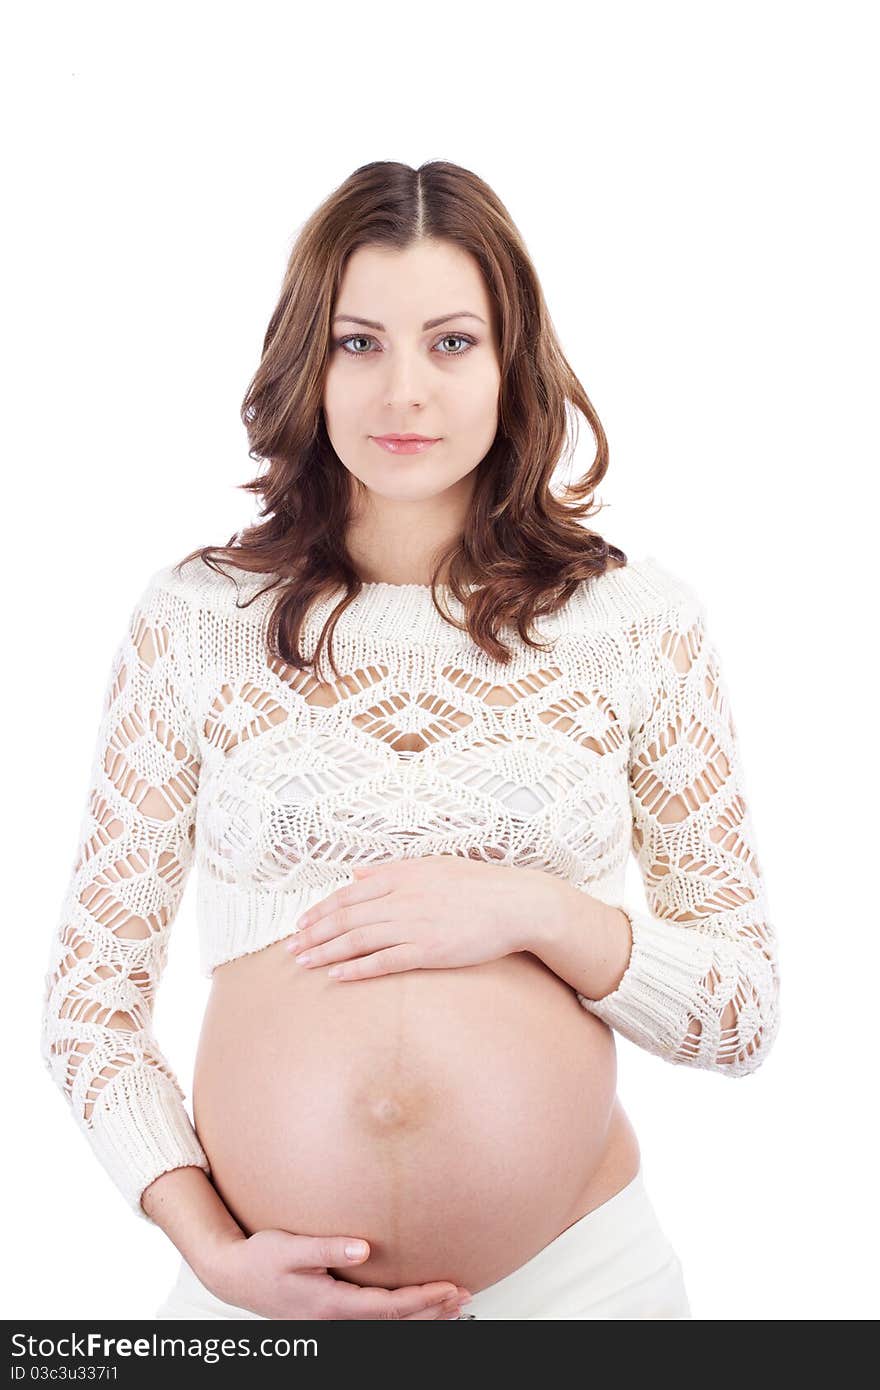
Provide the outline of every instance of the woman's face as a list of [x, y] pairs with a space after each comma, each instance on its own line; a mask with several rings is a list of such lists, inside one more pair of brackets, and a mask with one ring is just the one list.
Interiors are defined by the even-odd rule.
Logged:
[[[333, 311], [330, 357], [325, 380], [323, 404], [327, 433], [341, 463], [372, 492], [391, 500], [419, 501], [440, 495], [474, 470], [488, 451], [497, 433], [500, 366], [493, 307], [475, 259], [449, 242], [424, 239], [402, 251], [375, 246], [359, 247], [348, 260]], [[439, 439], [423, 453], [393, 454], [375, 442], [375, 436], [413, 433]], [[445, 320], [427, 328], [428, 320]]]

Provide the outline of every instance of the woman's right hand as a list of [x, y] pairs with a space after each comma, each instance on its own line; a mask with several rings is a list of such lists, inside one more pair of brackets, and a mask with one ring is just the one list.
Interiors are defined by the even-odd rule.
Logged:
[[468, 1298], [468, 1291], [447, 1280], [392, 1289], [352, 1283], [328, 1273], [328, 1268], [360, 1265], [370, 1252], [366, 1242], [363, 1254], [352, 1259], [344, 1252], [352, 1237], [298, 1235], [279, 1229], [262, 1229], [249, 1236], [225, 1237], [214, 1248], [196, 1275], [220, 1300], [270, 1319], [297, 1320], [397, 1319], [438, 1320], [457, 1317], [462, 1299]]

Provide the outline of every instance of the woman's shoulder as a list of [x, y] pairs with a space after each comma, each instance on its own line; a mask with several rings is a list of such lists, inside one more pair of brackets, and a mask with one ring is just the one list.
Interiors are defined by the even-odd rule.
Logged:
[[693, 583], [687, 579], [678, 567], [672, 565], [652, 552], [645, 552], [629, 560], [624, 564], [615, 560], [598, 579], [587, 581], [584, 589], [586, 602], [599, 604], [604, 609], [624, 619], [648, 616], [673, 608], [701, 606], [701, 599]]
[[215, 561], [209, 564], [201, 554], [176, 561], [170, 561], [160, 566], [150, 577], [148, 588], [164, 591], [186, 600], [195, 607], [219, 608], [231, 614], [245, 601], [277, 580], [277, 576], [247, 572], [227, 562]]

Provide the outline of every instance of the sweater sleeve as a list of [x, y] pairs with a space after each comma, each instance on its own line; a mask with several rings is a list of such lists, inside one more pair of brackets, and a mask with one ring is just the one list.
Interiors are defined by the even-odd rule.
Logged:
[[670, 1062], [715, 1071], [732, 1078], [754, 1072], [766, 1058], [779, 1027], [779, 974], [776, 942], [759, 865], [740, 749], [718, 647], [708, 629], [705, 606], [692, 592], [630, 629], [635, 675], [628, 768], [633, 854], [637, 860], [649, 910], [631, 900], [619, 904], [631, 923], [632, 947], [628, 966], [616, 989], [597, 1001], [578, 994], [581, 1004], [635, 1044]]
[[210, 1175], [210, 1165], [184, 1106], [184, 1094], [152, 1031], [155, 995], [167, 958], [170, 932], [182, 897], [194, 853], [195, 815], [200, 763], [194, 716], [189, 602], [181, 592], [161, 583], [158, 570], [134, 606], [110, 665], [74, 862], [52, 941], [42, 997], [41, 1057], [93, 1151], [135, 1214], [151, 1221], [139, 1198], [153, 1180], [174, 1167], [195, 1165]]

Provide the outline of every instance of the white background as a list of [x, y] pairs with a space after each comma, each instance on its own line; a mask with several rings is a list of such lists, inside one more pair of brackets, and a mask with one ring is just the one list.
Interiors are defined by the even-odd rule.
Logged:
[[[634, 558], [650, 551], [701, 591], [724, 658], [783, 968], [783, 1028], [767, 1064], [739, 1081], [666, 1064], [619, 1039], [620, 1094], [639, 1135], [650, 1196], [683, 1264], [696, 1319], [828, 1319], [877, 1317], [876, 1085], [878, 732], [876, 666], [878, 275], [876, 46], [869, 37], [870, 4], [540, 4], [536, 13], [505, 5], [176, 4], [172, 4], [30, 4], [7, 16], [2, 78], [4, 145], [3, 363], [6, 509], [4, 738], [6, 786], [3, 1311], [6, 1318], [149, 1318], [175, 1275], [179, 1255], [162, 1232], [130, 1214], [69, 1117], [38, 1057], [39, 1004], [49, 944], [72, 859], [107, 665], [131, 605], [151, 572], [200, 544], [223, 543], [256, 514], [239, 485], [256, 474], [238, 414], [298, 226], [356, 166], [374, 159], [457, 161], [489, 181], [510, 211], [535, 262], [562, 345], [608, 432], [612, 458], [593, 525]], [[187, 1092], [208, 982], [197, 974], [193, 884], [181, 907], [157, 1012], [157, 1033]], [[582, 421], [578, 463], [593, 460], [592, 434]]]

